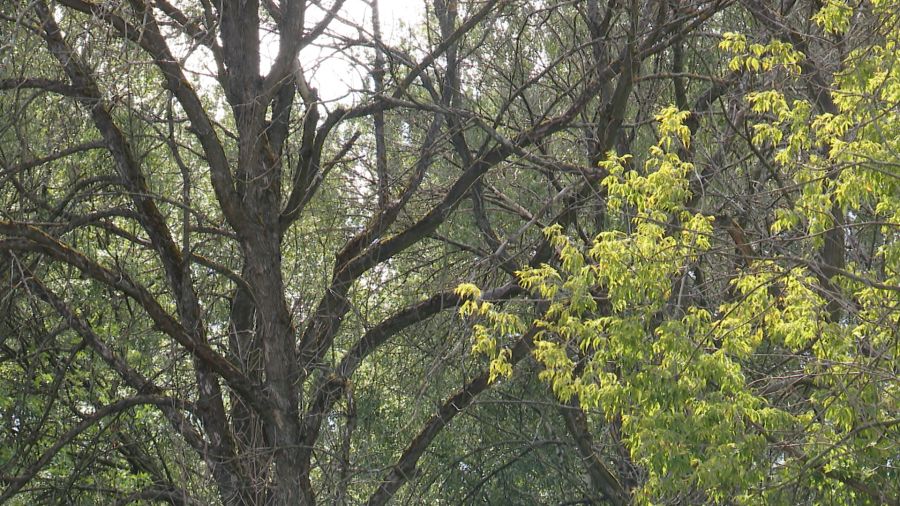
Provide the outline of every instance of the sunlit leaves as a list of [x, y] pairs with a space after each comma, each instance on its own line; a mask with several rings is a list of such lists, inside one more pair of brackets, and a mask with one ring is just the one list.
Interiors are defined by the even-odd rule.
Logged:
[[509, 360], [511, 355], [511, 350], [503, 345], [503, 341], [522, 334], [525, 326], [517, 316], [510, 313], [496, 311], [491, 303], [481, 300], [481, 292], [474, 284], [460, 284], [455, 291], [464, 299], [459, 311], [461, 316], [484, 322], [472, 325], [473, 354], [486, 356], [489, 360], [489, 381], [493, 382], [502, 377], [509, 377], [512, 373], [512, 367]]
[[[673, 284], [712, 244], [712, 219], [685, 211], [694, 166], [681, 160], [676, 150], [691, 145], [686, 113], [667, 107], [657, 115], [659, 141], [648, 149], [640, 169], [632, 169], [632, 156], [611, 153], [600, 164], [605, 170], [609, 212], [628, 216], [622, 227], [601, 231], [589, 246], [580, 244], [556, 224], [544, 230], [558, 261], [517, 272], [521, 286], [547, 302], [534, 324], [538, 331], [532, 354], [542, 368], [539, 376], [561, 400], [577, 399], [582, 406], [598, 408], [609, 420], [620, 419], [626, 446], [648, 477], [635, 500], [648, 503], [692, 489], [702, 490], [709, 501], [753, 504], [761, 497], [778, 497], [764, 485], [775, 476], [788, 481], [812, 468], [824, 473], [859, 472], [860, 462], [843, 448], [857, 444], [849, 434], [887, 414], [860, 408], [884, 398], [889, 387], [884, 381], [855, 385], [858, 342], [896, 349], [892, 331], [880, 323], [897, 307], [882, 304], [888, 294], [864, 283], [842, 282], [860, 306], [856, 327], [829, 320], [828, 308], [814, 273], [803, 265], [787, 265], [775, 260], [752, 260], [729, 281], [731, 295], [714, 310], [688, 305], [678, 317], [663, 311], [673, 301]], [[869, 205], [887, 219], [897, 219], [896, 182], [878, 170], [867, 170], [863, 151], [893, 164], [885, 128], [900, 132], [888, 115], [842, 110], [841, 114], [817, 113], [811, 103], [771, 89], [746, 96], [754, 112], [771, 120], [754, 126], [753, 144], [775, 147], [774, 161], [790, 170], [799, 191], [792, 207], [774, 209], [770, 227], [773, 234], [804, 227], [810, 247], [820, 246], [824, 233], [834, 226], [831, 211], [835, 201], [849, 213]], [[784, 350], [797, 361], [797, 368], [815, 387], [797, 410], [777, 407], [764, 393], [771, 387], [751, 379], [757, 357], [773, 349]], [[489, 357], [492, 378], [508, 373], [503, 348], [496, 340], [515, 327], [489, 309], [464, 305], [466, 315], [480, 314], [490, 325], [473, 327], [474, 350]], [[727, 35], [723, 48], [796, 66], [801, 56], [780, 43], [767, 46], [748, 44], [742, 36]], [[798, 452], [771, 453], [775, 434], [801, 433]], [[878, 250], [892, 279], [898, 278], [900, 249], [889, 243]], [[841, 502], [854, 492], [840, 486], [823, 495]], [[877, 460], [879, 453], [865, 445], [858, 455], [869, 453]], [[871, 123], [879, 126], [880, 137], [869, 135]], [[814, 476], [807, 478], [818, 487], [827, 482]], [[872, 275], [850, 265], [861, 279]], [[890, 226], [881, 233], [895, 234]]]
[[839, 0], [828, 0], [822, 8], [811, 18], [828, 33], [837, 34], [843, 34], [849, 26], [851, 17], [853, 13], [851, 8], [846, 2]]
[[778, 68], [782, 68], [792, 74], [800, 74], [799, 62], [803, 60], [803, 54], [796, 50], [791, 44], [778, 40], [772, 40], [765, 44], [755, 43], [748, 43], [746, 36], [742, 34], [731, 32], [727, 32], [722, 35], [722, 40], [719, 45], [720, 49], [735, 55], [731, 59], [728, 64], [728, 68], [733, 71], [739, 71], [744, 70], [752, 72], [768, 71]]

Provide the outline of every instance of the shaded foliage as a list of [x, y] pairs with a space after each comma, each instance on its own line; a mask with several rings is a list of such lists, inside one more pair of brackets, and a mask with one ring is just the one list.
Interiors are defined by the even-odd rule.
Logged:
[[[377, 2], [272, 0], [129, 1], [40, 0], [4, 3], [0, 11], [0, 282], [0, 500], [14, 503], [343, 504], [396, 502], [558, 504], [693, 503], [891, 503], [897, 494], [898, 223], [898, 27], [892, 2], [622, 1], [541, 2], [436, 0], [426, 5], [423, 20], [399, 37], [385, 36]], [[349, 69], [343, 97], [325, 73], [331, 68]]]

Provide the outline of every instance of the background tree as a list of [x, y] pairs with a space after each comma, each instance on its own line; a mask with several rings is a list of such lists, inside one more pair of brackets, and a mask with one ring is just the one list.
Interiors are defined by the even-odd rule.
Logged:
[[[897, 254], [895, 18], [889, 5], [693, 1], [527, 2], [434, 0], [420, 24], [394, 44], [382, 33], [379, 3], [232, 0], [191, 2], [58, 0], [7, 3], [2, 9], [0, 228], [2, 330], [0, 499], [19, 501], [269, 504], [432, 502], [596, 503], [750, 501], [890, 501], [896, 471]], [[319, 73], [337, 64], [362, 77], [337, 101]], [[487, 320], [472, 334], [455, 309]]]

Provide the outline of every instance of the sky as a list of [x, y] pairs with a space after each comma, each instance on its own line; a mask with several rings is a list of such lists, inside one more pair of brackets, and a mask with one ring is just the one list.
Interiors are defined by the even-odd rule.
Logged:
[[[367, 69], [352, 62], [348, 55], [337, 53], [333, 50], [315, 46], [309, 46], [300, 53], [300, 62], [310, 83], [317, 91], [321, 100], [328, 105], [350, 105], [357, 97], [351, 92], [369, 85]], [[427, 0], [377, 0], [380, 11], [382, 38], [388, 44], [396, 43], [418, 26], [424, 18]], [[350, 24], [355, 24], [364, 28], [368, 38], [372, 28], [371, 11], [368, 0], [346, 0], [337, 19], [332, 22], [330, 29], [350, 38], [358, 38], [358, 30]], [[217, 71], [211, 55], [202, 47], [195, 47], [185, 63], [194, 84], [200, 88], [211, 91], [219, 86], [215, 77]], [[277, 52], [278, 36], [261, 32], [261, 74], [266, 74]], [[307, 13], [306, 28], [310, 28], [323, 17], [325, 11], [312, 6]], [[188, 51], [188, 46], [170, 41], [176, 54]], [[216, 114], [216, 120], [224, 118], [226, 106], [223, 102]], [[327, 10], [335, 0], [320, 0]], [[361, 56], [366, 62], [371, 61], [372, 54]]]
[[[352, 100], [348, 95], [350, 90], [360, 88], [367, 79], [366, 70], [355, 65], [344, 56], [318, 47], [311, 46], [305, 49], [300, 56], [301, 63], [311, 79], [311, 85], [316, 88], [321, 99], [326, 102]], [[426, 0], [377, 0], [380, 11], [382, 38], [388, 44], [395, 43], [421, 22], [424, 16]], [[340, 17], [364, 27], [369, 34], [372, 28], [371, 9], [366, 0], [347, 0], [341, 11]], [[271, 60], [277, 51], [277, 39], [273, 37], [263, 37], [264, 60]], [[347, 37], [357, 36], [357, 29], [335, 20], [331, 26]], [[322, 16], [323, 12], [313, 8], [308, 15], [307, 26], [311, 26]], [[262, 72], [267, 72], [267, 62], [264, 61]], [[271, 56], [266, 59], [267, 51]], [[332, 4], [328, 1], [326, 7]]]

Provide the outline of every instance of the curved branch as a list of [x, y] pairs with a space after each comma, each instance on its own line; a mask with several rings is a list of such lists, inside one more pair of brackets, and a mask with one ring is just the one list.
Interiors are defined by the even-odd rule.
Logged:
[[0, 220], [0, 233], [12, 239], [0, 240], [0, 251], [7, 250], [34, 251], [42, 253], [77, 269], [84, 275], [119, 291], [125, 294], [140, 304], [159, 330], [170, 336], [199, 360], [224, 378], [228, 384], [250, 404], [262, 414], [269, 413], [270, 407], [264, 396], [260, 395], [260, 387], [254, 384], [231, 363], [205, 343], [198, 342], [189, 335], [179, 322], [166, 312], [146, 288], [130, 279], [126, 273], [111, 271], [34, 227], [27, 225]]
[[[311, 403], [304, 417], [306, 449], [308, 455], [319, 433], [324, 415], [329, 412], [348, 387], [348, 382], [362, 362], [389, 339], [410, 326], [423, 322], [445, 310], [457, 307], [463, 300], [454, 292], [448, 291], [436, 294], [425, 300], [401, 310], [372, 328], [349, 350], [335, 370], [334, 374], [323, 378], [314, 388], [315, 398]], [[502, 300], [517, 295], [523, 291], [518, 285], [511, 283], [483, 293], [482, 300]]]
[[70, 97], [82, 98], [83, 96], [78, 88], [67, 83], [59, 81], [43, 78], [22, 78], [20, 79], [0, 79], [0, 90], [36, 89]]
[[[447, 399], [439, 409], [429, 420], [412, 441], [382, 481], [378, 488], [370, 497], [366, 504], [368, 506], [380, 506], [386, 504], [400, 488], [404, 484], [416, 474], [417, 463], [428, 447], [441, 430], [449, 424], [452, 419], [466, 408], [474, 401], [475, 397], [490, 387], [489, 372], [484, 371], [468, 383], [454, 395]], [[533, 339], [536, 334], [536, 329], [532, 328], [514, 344], [509, 361], [511, 365], [515, 365], [528, 355], [533, 345]]]
[[20, 172], [48, 163], [64, 158], [73, 154], [79, 153], [91, 150], [104, 148], [106, 144], [101, 140], [95, 140], [66, 148], [46, 156], [23, 162], [12, 166], [4, 167], [2, 172], [3, 178], [0, 182], [0, 186], [10, 177]]
[[[140, 29], [100, 5], [80, 0], [60, 0], [59, 3], [74, 10], [101, 19], [122, 38], [136, 44], [151, 56], [153, 62], [165, 78], [164, 87], [174, 95], [191, 121], [190, 131], [197, 137], [203, 147], [206, 160], [209, 164], [212, 184], [226, 220], [237, 230], [241, 230], [244, 222], [244, 214], [236, 191], [223, 145], [217, 136], [215, 128], [196, 92], [190, 84], [177, 60], [172, 53], [160, 31], [155, 19], [151, 12], [146, 12]], [[223, 79], [228, 74], [221, 74]]]
[[601, 491], [611, 504], [618, 506], [629, 504], [629, 495], [618, 479], [599, 458], [593, 448], [593, 437], [590, 431], [585, 414], [577, 402], [573, 402], [568, 406], [561, 406], [560, 411], [565, 421], [566, 426], [574, 440], [580, 457], [592, 484], [597, 490]]
[[3, 481], [7, 482], [7, 488], [0, 496], [0, 503], [8, 500], [32, 480], [53, 458], [62, 448], [69, 444], [83, 432], [107, 417], [121, 412], [136, 406], [143, 405], [169, 406], [173, 408], [190, 411], [193, 407], [180, 400], [157, 395], [141, 395], [124, 399], [95, 409], [94, 413], [87, 417], [67, 431], [30, 466], [20, 475], [12, 477], [4, 477]]

